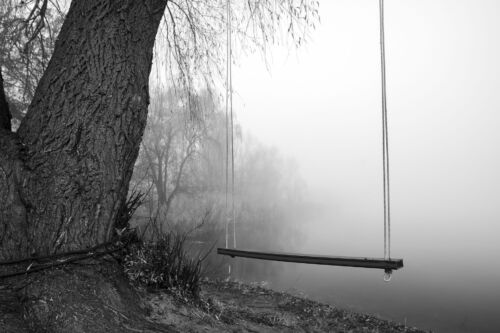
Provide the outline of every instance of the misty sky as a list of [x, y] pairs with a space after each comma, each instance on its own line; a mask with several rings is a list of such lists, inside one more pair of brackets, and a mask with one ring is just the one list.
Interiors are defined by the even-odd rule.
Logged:
[[[426, 233], [419, 236], [422, 242], [434, 240], [445, 234], [447, 240], [466, 241], [478, 246], [498, 249], [500, 205], [500, 61], [500, 2], [493, 0], [418, 0], [396, 1], [386, 0], [386, 38], [391, 176], [395, 244], [398, 232]], [[358, 216], [371, 219], [382, 216], [381, 166], [380, 59], [379, 53], [378, 0], [336, 0], [320, 2], [321, 25], [312, 34], [310, 43], [298, 51], [275, 48], [268, 72], [260, 56], [249, 56], [241, 60], [234, 72], [238, 118], [242, 125], [265, 143], [275, 146], [298, 161], [312, 197], [319, 195], [348, 216], [351, 210]]]
[[[421, 323], [427, 323], [439, 313], [439, 308], [456, 308], [455, 319], [442, 319], [450, 331], [456, 331], [466, 316], [461, 311], [473, 317], [475, 307], [488, 318], [481, 321], [486, 332], [495, 315], [490, 312], [499, 307], [500, 271], [497, 259], [491, 261], [500, 250], [500, 0], [386, 0], [386, 46], [393, 231], [393, 257], [405, 257], [405, 266], [391, 286], [396, 291], [388, 313], [402, 312], [401, 297], [408, 300], [408, 318], [414, 318], [419, 310], [425, 318]], [[302, 175], [308, 184], [309, 199], [323, 202], [327, 209], [321, 221], [309, 221], [309, 241], [299, 250], [344, 255], [383, 256], [383, 244], [380, 67], [378, 17], [378, 0], [335, 0], [320, 2], [321, 24], [305, 47], [297, 51], [274, 48], [269, 72], [258, 55], [242, 58], [234, 72], [238, 118], [242, 126], [263, 142], [275, 146], [298, 161]], [[434, 297], [436, 290], [454, 295], [446, 300], [435, 300], [436, 310], [425, 301], [426, 310], [409, 308], [420, 301], [411, 297]], [[359, 277], [343, 270], [318, 268], [318, 276], [329, 277], [326, 286], [343, 276], [351, 282]], [[350, 289], [345, 284], [339, 285], [353, 304], [352, 290], [381, 288], [370, 274], [370, 281], [364, 280]], [[380, 294], [373, 295], [373, 306], [379, 306]], [[303, 287], [312, 286], [310, 279]], [[307, 268], [306, 275], [316, 268]]]

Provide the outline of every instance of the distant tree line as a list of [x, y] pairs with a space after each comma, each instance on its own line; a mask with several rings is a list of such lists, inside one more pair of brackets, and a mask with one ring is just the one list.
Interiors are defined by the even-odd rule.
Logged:
[[[143, 202], [134, 216], [133, 223], [144, 238], [153, 240], [168, 232], [190, 233], [188, 240], [194, 255], [199, 255], [215, 247], [225, 245], [225, 224], [231, 217], [231, 197], [226, 207], [226, 195], [231, 196], [230, 190], [226, 194], [226, 139], [225, 114], [218, 97], [208, 90], [202, 90], [195, 94], [191, 94], [189, 104], [184, 95], [173, 88], [163, 90], [159, 88], [152, 91], [148, 122], [131, 183], [131, 193], [144, 193]], [[264, 146], [250, 135], [244, 135], [241, 125], [235, 124], [235, 217], [237, 247], [270, 250], [293, 249], [300, 241], [302, 217], [307, 211], [304, 184], [292, 159], [285, 159], [276, 149]], [[247, 263], [237, 270], [243, 275], [249, 276], [260, 271], [264, 273], [272, 266]], [[211, 254], [208, 261], [214, 274], [223, 274], [225, 261]], [[229, 223], [229, 246], [233, 245], [233, 224], [231, 219]]]

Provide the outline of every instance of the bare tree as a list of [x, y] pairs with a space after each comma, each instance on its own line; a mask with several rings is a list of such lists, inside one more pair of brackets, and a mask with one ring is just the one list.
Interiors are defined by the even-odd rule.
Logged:
[[59, 6], [49, 6], [47, 1], [31, 1], [19, 2], [7, 0], [0, 4], [0, 62], [4, 69], [5, 90], [8, 96], [15, 124], [19, 123], [34, 95], [36, 86], [47, 66], [55, 45], [56, 38], [64, 18], [64, 13]]
[[146, 177], [141, 177], [141, 180], [153, 185], [154, 191], [150, 193], [155, 195], [154, 200], [156, 204], [153, 211], [149, 211], [149, 215], [159, 215], [159, 230], [163, 233], [163, 224], [169, 220], [169, 213], [175, 198], [180, 194], [189, 190], [185, 179], [190, 165], [194, 160], [206, 135], [206, 125], [204, 121], [213, 110], [200, 111], [204, 114], [193, 119], [191, 108], [195, 106], [199, 108], [206, 108], [202, 95], [196, 96], [188, 103], [182, 100], [175, 90], [171, 89], [165, 92], [159, 90], [153, 93], [153, 102], [150, 106], [150, 113], [145, 136], [142, 143], [140, 163]]

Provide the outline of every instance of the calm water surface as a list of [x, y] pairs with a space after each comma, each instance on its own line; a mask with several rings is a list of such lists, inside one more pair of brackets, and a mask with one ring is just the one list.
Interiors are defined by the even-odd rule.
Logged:
[[[414, 235], [398, 233], [399, 241], [394, 238], [393, 257], [404, 257], [405, 268], [394, 273], [392, 280], [388, 283], [383, 281], [383, 272], [378, 270], [320, 266], [297, 264], [283, 264], [283, 274], [278, 278], [271, 279], [272, 287], [284, 290], [298, 290], [306, 293], [309, 297], [341, 307], [373, 314], [392, 320], [435, 332], [500, 332], [500, 271], [498, 259], [494, 257], [499, 249], [498, 243], [472, 243], [458, 240], [447, 242], [432, 235], [426, 238], [422, 232]], [[325, 226], [321, 226], [321, 222], [311, 229], [309, 240], [300, 250], [307, 253], [365, 256], [381, 256], [380, 232], [362, 232], [351, 227], [352, 239]], [[447, 240], [454, 240], [451, 235]]]

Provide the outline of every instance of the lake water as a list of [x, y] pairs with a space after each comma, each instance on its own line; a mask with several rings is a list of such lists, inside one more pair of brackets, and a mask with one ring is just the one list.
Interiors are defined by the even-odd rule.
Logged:
[[[397, 232], [393, 236], [393, 257], [404, 258], [405, 267], [401, 270], [394, 272], [391, 282], [383, 282], [383, 271], [358, 268], [347, 268], [285, 263], [280, 277], [270, 279], [271, 286], [277, 289], [302, 291], [311, 298], [332, 304], [340, 307], [373, 314], [412, 326], [435, 332], [500, 332], [500, 271], [498, 257], [499, 243], [489, 242], [487, 236], [482, 244], [465, 239], [460, 242], [453, 239], [453, 233], [428, 235], [425, 225], [429, 223], [420, 223], [421, 231], [417, 232], [411, 228], [405, 228], [407, 233]], [[316, 253], [338, 255], [369, 256], [382, 256], [381, 232], [367, 228], [356, 230], [355, 223], [348, 223], [340, 228], [348, 232], [335, 232], [330, 221], [323, 221], [310, 228], [308, 240], [299, 250], [306, 253]], [[418, 221], [410, 221], [416, 225]]]

